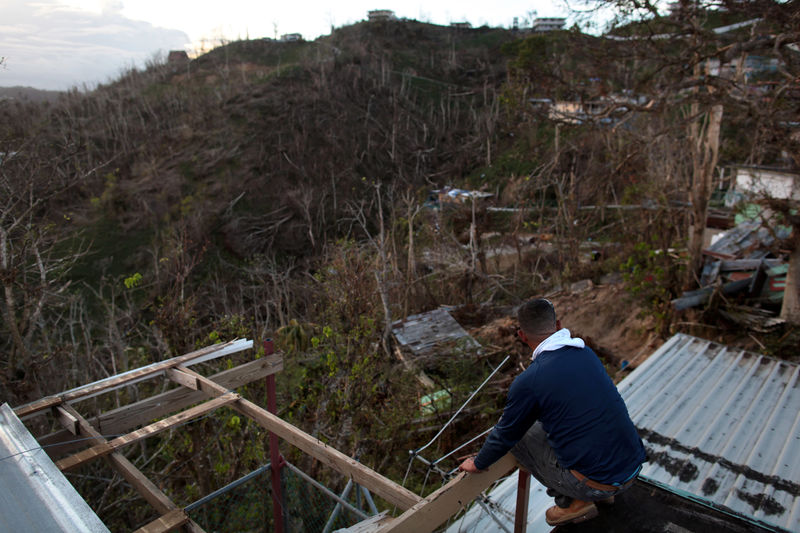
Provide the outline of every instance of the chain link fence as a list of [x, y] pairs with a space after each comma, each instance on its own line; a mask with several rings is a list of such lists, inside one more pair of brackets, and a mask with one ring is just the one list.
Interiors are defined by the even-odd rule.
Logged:
[[[284, 518], [284, 532], [289, 533], [327, 533], [354, 525], [377, 511], [367, 491], [360, 487], [347, 484], [351, 489], [339, 496], [312, 479], [292, 465], [288, 464], [281, 469], [282, 487], [282, 506]], [[268, 464], [186, 507], [186, 513], [208, 533], [259, 532], [273, 532], [275, 528], [273, 512], [273, 492], [271, 488], [270, 468]]]

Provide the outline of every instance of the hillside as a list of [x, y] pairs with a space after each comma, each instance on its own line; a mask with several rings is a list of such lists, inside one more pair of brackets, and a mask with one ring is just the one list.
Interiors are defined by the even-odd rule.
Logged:
[[[798, 330], [791, 327], [761, 335], [730, 325], [717, 310], [728, 303], [717, 292], [706, 307], [678, 314], [669, 303], [695, 282], [688, 236], [697, 203], [696, 140], [713, 105], [725, 105], [719, 163], [775, 163], [796, 141], [781, 134], [796, 103], [790, 90], [769, 95], [684, 90], [694, 82], [680, 54], [660, 40], [637, 48], [574, 31], [528, 36], [493, 28], [456, 29], [407, 20], [352, 24], [313, 42], [242, 41], [229, 43], [185, 64], [152, 64], [89, 92], [71, 91], [48, 103], [0, 99], [0, 280], [3, 284], [0, 395], [14, 405], [226, 339], [273, 339], [286, 356], [278, 396], [281, 417], [396, 480], [403, 477], [404, 458], [451, 414], [420, 416], [419, 398], [428, 393], [396, 358], [390, 325], [405, 316], [451, 304], [463, 325], [493, 349], [473, 357], [455, 351], [419, 363], [458, 406], [509, 352], [521, 362], [527, 357], [513, 337], [513, 307], [533, 295], [551, 294], [566, 324], [589, 340], [615, 375], [623, 360], [635, 362], [676, 330], [792, 357]], [[208, 492], [265, 461], [261, 433], [241, 426], [228, 441], [200, 438], [228, 420], [209, 418], [196, 425], [193, 442], [157, 438], [140, 450], [153, 470], [174, 473], [171, 490]], [[517, 364], [475, 399], [478, 406], [443, 436], [442, 450], [498, 413]], [[111, 503], [104, 510], [107, 523], [132, 523], [133, 510]], [[479, 190], [482, 195], [448, 195], [449, 187]], [[83, 479], [89, 499], [109, 498]], [[426, 481], [415, 473], [407, 486], [420, 493]], [[768, 251], [785, 258], [787, 243]]]

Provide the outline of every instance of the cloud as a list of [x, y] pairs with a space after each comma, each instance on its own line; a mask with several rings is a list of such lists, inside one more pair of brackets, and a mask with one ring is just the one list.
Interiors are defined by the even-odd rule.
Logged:
[[147, 22], [128, 19], [121, 14], [123, 4], [118, 0], [103, 0], [101, 12], [86, 11], [66, 6], [55, 0], [4, 0], [0, 9], [0, 56], [6, 59], [0, 70], [0, 86], [24, 85], [44, 89], [67, 89], [74, 86], [91, 85], [107, 81], [131, 66], [140, 66], [158, 52], [185, 48], [190, 39], [183, 31], [156, 27]]

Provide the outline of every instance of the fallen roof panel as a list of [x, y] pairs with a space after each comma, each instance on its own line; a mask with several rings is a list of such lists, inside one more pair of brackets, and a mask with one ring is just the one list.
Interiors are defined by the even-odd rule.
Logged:
[[109, 532], [107, 528], [59, 470], [7, 404], [0, 405], [0, 531], [17, 532], [29, 531], [46, 532]]
[[464, 347], [468, 349], [476, 349], [480, 347], [479, 343], [469, 335], [451, 315], [445, 308], [439, 308], [428, 312], [409, 316], [405, 320], [394, 322], [392, 331], [400, 344], [408, 348], [416, 355], [425, 355], [434, 351], [436, 347], [444, 343], [455, 342], [463, 343]]

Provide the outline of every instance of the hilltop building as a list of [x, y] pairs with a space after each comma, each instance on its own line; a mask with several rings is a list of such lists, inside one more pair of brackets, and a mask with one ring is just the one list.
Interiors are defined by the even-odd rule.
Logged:
[[184, 64], [189, 62], [189, 58], [187, 52], [182, 50], [171, 50], [168, 54], [167, 63], [171, 65], [180, 64]]
[[535, 33], [539, 33], [562, 30], [565, 28], [566, 18], [554, 17], [548, 18], [536, 18], [533, 23], [531, 29]]
[[393, 10], [385, 9], [379, 9], [375, 10], [368, 11], [368, 20], [371, 22], [381, 21], [396, 20], [395, 14]]
[[288, 34], [283, 34], [281, 37], [281, 41], [284, 42], [294, 42], [301, 41], [303, 36], [299, 33], [290, 33]]

